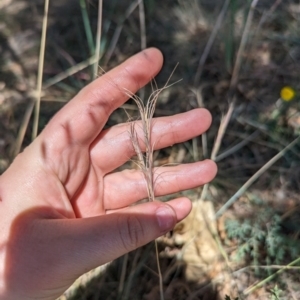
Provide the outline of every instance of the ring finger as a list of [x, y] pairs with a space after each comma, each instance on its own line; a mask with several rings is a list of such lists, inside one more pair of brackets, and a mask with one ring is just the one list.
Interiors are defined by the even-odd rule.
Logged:
[[[170, 194], [200, 186], [210, 181], [216, 176], [217, 168], [214, 162], [209, 160], [204, 160], [206, 161], [168, 167], [161, 167], [153, 169], [154, 177], [154, 190], [155, 196], [160, 196]], [[133, 170], [126, 170], [124, 171], [110, 174], [104, 177], [104, 206], [105, 210], [112, 210], [122, 208], [147, 197], [147, 189], [144, 177], [141, 171]]]

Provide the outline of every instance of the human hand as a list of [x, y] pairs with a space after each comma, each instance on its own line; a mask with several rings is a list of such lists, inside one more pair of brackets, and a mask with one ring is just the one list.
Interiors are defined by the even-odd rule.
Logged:
[[[186, 217], [192, 206], [188, 199], [182, 198], [163, 203], [157, 201], [131, 206], [135, 202], [148, 196], [143, 175], [140, 171], [128, 170], [112, 173], [117, 168], [128, 160], [135, 154], [130, 139], [129, 124], [122, 124], [102, 130], [110, 114], [128, 99], [121, 87], [134, 93], [152, 79], [162, 67], [162, 55], [157, 49], [148, 49], [134, 56], [87, 86], [71, 101], [57, 113], [34, 142], [18, 155], [10, 167], [0, 178], [0, 299], [54, 299], [60, 295], [82, 274], [143, 245], [171, 230], [177, 222]], [[205, 109], [197, 109], [174, 116], [158, 118], [153, 121], [152, 137], [155, 142], [154, 147], [158, 149], [191, 139], [207, 130], [211, 122], [211, 115]], [[211, 161], [206, 161], [171, 167], [158, 168], [155, 173], [156, 178], [155, 191], [157, 196], [172, 193], [199, 186], [213, 179], [216, 173], [216, 165]]]

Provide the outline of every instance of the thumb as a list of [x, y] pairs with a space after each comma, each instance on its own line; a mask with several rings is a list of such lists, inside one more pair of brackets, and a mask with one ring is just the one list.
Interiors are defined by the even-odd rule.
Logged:
[[92, 269], [108, 262], [151, 241], [172, 229], [176, 223], [185, 217], [191, 211], [191, 202], [185, 198], [180, 198], [167, 203], [155, 202], [150, 202], [127, 208], [114, 213], [90, 218], [78, 219], [31, 219], [32, 214], [19, 220], [12, 231], [7, 251], [8, 255], [6, 259], [6, 274], [7, 290], [17, 293], [19, 289], [29, 297], [22, 295], [23, 299], [52, 299], [58, 296], [72, 284], [79, 276]]
[[122, 255], [146, 244], [169, 231], [172, 230], [176, 223], [185, 217], [190, 212], [191, 204], [189, 200], [185, 198], [181, 198], [169, 202], [168, 204], [159, 202], [150, 202], [127, 208], [121, 211], [97, 217], [82, 219], [69, 220], [60, 224], [60, 228], [57, 232], [66, 238], [60, 240], [60, 244], [59, 249], [65, 249], [65, 256], [63, 260], [70, 274], [75, 274], [78, 276], [85, 272], [98, 266], [106, 263]]

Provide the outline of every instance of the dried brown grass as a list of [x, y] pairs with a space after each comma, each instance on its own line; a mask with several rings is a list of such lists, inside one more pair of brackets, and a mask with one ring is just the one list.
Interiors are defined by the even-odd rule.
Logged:
[[[145, 105], [144, 101], [138, 96], [132, 94], [130, 91], [126, 90], [125, 93], [134, 100], [137, 106], [141, 123], [143, 136], [139, 138], [136, 128], [135, 129], [136, 123], [131, 121], [130, 130], [130, 135], [133, 147], [135, 151], [137, 158], [137, 164], [143, 174], [145, 180], [147, 191], [149, 201], [155, 201], [154, 185], [154, 181], [153, 166], [154, 168], [153, 150], [155, 141], [152, 140], [152, 122], [157, 102], [160, 95], [162, 91], [169, 87], [168, 84], [171, 77], [175, 70], [174, 69], [167, 82], [162, 88], [158, 89], [155, 80], [153, 80], [155, 88], [152, 92], [147, 101]], [[157, 241], [155, 241], [156, 255], [160, 289], [160, 296], [161, 300], [164, 300], [163, 282], [159, 258], [158, 248]], [[141, 146], [141, 143], [143, 143], [144, 147]], [[146, 151], [142, 151], [143, 147]]]

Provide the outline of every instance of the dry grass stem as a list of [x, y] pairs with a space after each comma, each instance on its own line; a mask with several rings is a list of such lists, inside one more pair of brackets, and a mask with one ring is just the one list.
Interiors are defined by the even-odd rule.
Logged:
[[253, 0], [251, 4], [250, 10], [248, 14], [246, 22], [241, 41], [240, 46], [237, 53], [237, 56], [235, 64], [233, 71], [232, 77], [229, 90], [229, 97], [235, 93], [236, 88], [238, 81], [239, 76], [243, 58], [243, 54], [244, 54], [248, 39], [253, 19], [255, 7], [256, 7], [259, 0]]
[[[203, 88], [204, 88], [208, 85], [202, 84], [199, 88], [195, 89], [191, 89], [191, 91], [195, 94], [198, 105], [198, 107], [202, 108], [206, 107], [204, 105], [202, 93]], [[201, 136], [202, 148], [203, 154], [202, 152], [203, 159], [208, 158], [208, 150], [207, 135], [205, 131]], [[194, 159], [197, 160], [199, 160], [199, 156], [198, 152], [196, 157], [194, 154]], [[194, 139], [193, 141], [193, 149], [194, 147]], [[194, 152], [195, 154], [195, 151]]]
[[88, 48], [89, 48], [90, 56], [93, 56], [94, 54], [95, 47], [93, 37], [91, 26], [89, 18], [88, 11], [86, 3], [86, 0], [79, 0], [79, 2], [81, 9], [82, 18], [86, 36], [87, 40]]
[[124, 287], [125, 277], [126, 279], [126, 273], [128, 265], [128, 261], [129, 257], [128, 253], [123, 256], [123, 261], [121, 273], [120, 280], [118, 288], [118, 294], [119, 296], [122, 295]]
[[[135, 128], [135, 122], [132, 122], [130, 128], [130, 135], [133, 147], [135, 152], [137, 156], [137, 163], [143, 174], [145, 179], [148, 197], [148, 201], [154, 201], [155, 197], [154, 189], [153, 158], [153, 152], [152, 129], [152, 121], [154, 114], [158, 98], [161, 92], [168, 87], [168, 83], [175, 70], [174, 70], [163, 88], [154, 90], [149, 97], [146, 106], [142, 99], [136, 95], [132, 95], [131, 91], [126, 91], [126, 94], [134, 100], [138, 108], [141, 120], [143, 136], [140, 139]], [[163, 285], [163, 281], [159, 259], [158, 248], [157, 240], [155, 242], [155, 246], [159, 279], [160, 293], [160, 299], [164, 300]], [[142, 150], [143, 148], [145, 149], [145, 155]], [[144, 147], [141, 146], [141, 141], [144, 145]], [[156, 83], [154, 82], [154, 83], [156, 87]]]
[[275, 11], [277, 8], [282, 2], [282, 0], [276, 0], [276, 1], [267, 12], [264, 13], [258, 25], [258, 31], [262, 26], [267, 20]]
[[209, 54], [215, 40], [219, 30], [223, 23], [224, 18], [228, 9], [229, 3], [230, 5], [231, 0], [226, 0], [217, 19], [216, 23], [211, 34], [199, 61], [198, 67], [196, 73], [194, 81], [194, 85], [197, 86], [201, 77], [203, 70], [203, 68]]
[[194, 138], [192, 141], [193, 157], [194, 161], [199, 161], [200, 157], [199, 159], [199, 150], [198, 152], [199, 147], [198, 146], [198, 142], [197, 138]]
[[34, 101], [30, 101], [28, 105], [24, 114], [24, 116], [18, 132], [18, 135], [14, 144], [10, 152], [12, 161], [16, 155], [20, 152], [22, 145], [30, 119], [34, 106], [35, 102]]
[[[141, 98], [137, 96], [132, 97], [136, 103], [140, 114], [142, 123], [143, 131], [143, 140], [145, 147], [145, 156], [143, 155], [135, 127], [135, 123], [131, 122], [130, 133], [132, 144], [138, 159], [138, 164], [143, 173], [146, 184], [148, 196], [148, 201], [154, 201], [155, 194], [154, 193], [153, 168], [153, 149], [151, 143], [151, 133], [152, 125], [151, 127], [152, 120], [154, 113], [157, 100], [160, 93], [160, 89], [151, 94], [145, 107]], [[160, 296], [161, 300], [165, 299], [164, 298], [163, 291], [163, 286], [161, 270], [159, 261], [158, 248], [156, 240], [155, 242], [155, 246], [157, 261], [157, 265], [159, 277], [160, 292]]]
[[96, 40], [95, 55], [95, 59], [93, 71], [93, 80], [97, 77], [98, 73], [98, 65], [100, 57], [101, 42], [102, 26], [102, 18], [103, 4], [103, 0], [99, 0], [98, 5], [98, 14], [97, 29]]
[[289, 150], [293, 147], [299, 142], [300, 138], [300, 137], [298, 137], [286, 147], [282, 150], [270, 160], [253, 175], [236, 193], [222, 206], [216, 214], [216, 218], [217, 218], [221, 217], [224, 212], [247, 191], [250, 186], [267, 170]]
[[[274, 136], [273, 132], [269, 130], [269, 127], [265, 124], [261, 124], [257, 122], [251, 120], [239, 118], [235, 119], [243, 125], [246, 124], [262, 132], [270, 137], [270, 138], [275, 140], [277, 142], [274, 144], [263, 141], [257, 141], [257, 143], [280, 151], [282, 147], [286, 147], [289, 143], [284, 139]], [[290, 149], [290, 150], [293, 154], [299, 158], [300, 158], [300, 156], [296, 149]], [[245, 139], [247, 138], [246, 136]]]
[[[145, 1], [141, 0], [139, 2], [139, 11], [140, 29], [141, 48], [142, 50], [146, 49], [147, 45], [146, 32], [146, 23], [144, 6], [144, 2]], [[146, 98], [145, 97], [145, 89], [143, 88], [142, 87], [139, 91], [139, 97], [142, 99]]]
[[134, 281], [134, 277], [137, 276], [143, 267], [147, 256], [150, 249], [150, 247], [148, 247], [146, 251], [147, 252], [142, 253], [141, 247], [135, 251], [135, 253], [130, 270], [129, 274], [126, 281], [126, 285], [124, 288], [122, 295], [122, 299], [125, 300], [129, 299], [130, 291], [132, 288], [133, 283]]
[[146, 21], [145, 17], [144, 2], [145, 1], [141, 0], [139, 2], [139, 15], [140, 23], [141, 41], [141, 48], [142, 50], [146, 49], [147, 45], [145, 44], [147, 43], [146, 36]]
[[96, 58], [93, 54], [93, 56], [79, 63], [60, 73], [54, 76], [48, 80], [43, 84], [43, 89], [46, 89], [54, 85], [84, 69], [90, 66], [91, 65], [95, 64], [96, 60]]
[[44, 7], [44, 13], [42, 29], [42, 33], [40, 50], [39, 59], [38, 71], [37, 82], [37, 96], [36, 101], [34, 118], [32, 136], [32, 140], [34, 140], [37, 135], [38, 131], [39, 118], [40, 110], [41, 95], [42, 89], [43, 74], [44, 64], [45, 49], [46, 39], [47, 29], [48, 19], [49, 1], [51, 0], [45, 0]]
[[[175, 68], [169, 79], [163, 88], [154, 90], [149, 97], [146, 106], [142, 99], [136, 95], [133, 95], [130, 91], [126, 90], [125, 93], [134, 100], [138, 108], [141, 120], [143, 135], [142, 139], [139, 139], [137, 132], [135, 128], [135, 122], [132, 122], [130, 128], [130, 135], [133, 147], [137, 156], [137, 162], [144, 176], [146, 183], [149, 201], [154, 201], [154, 192], [153, 169], [153, 142], [151, 138], [152, 128], [152, 121], [156, 106], [157, 101], [159, 96], [162, 91], [171, 86], [167, 84], [175, 70]], [[140, 140], [143, 142], [145, 147], [141, 147]], [[142, 149], [145, 148], [145, 154], [144, 156]]]
[[218, 162], [225, 158], [241, 149], [245, 146], [250, 142], [254, 140], [260, 133], [258, 130], [254, 132], [249, 136], [248, 136], [239, 143], [234, 146], [226, 151], [225, 151], [219, 155], [215, 158], [215, 162]]
[[234, 101], [230, 102], [228, 110], [225, 116], [225, 117], [222, 118], [221, 121], [218, 131], [217, 137], [212, 151], [211, 158], [213, 160], [215, 160], [218, 153], [224, 136], [230, 120], [235, 106], [235, 98]]
[[143, 133], [143, 137], [142, 140], [144, 144], [145, 152], [145, 156], [141, 148], [139, 138], [135, 128], [135, 122], [132, 122], [130, 128], [130, 134], [133, 147], [137, 156], [137, 161], [140, 168], [143, 173], [146, 183], [149, 201], [154, 201], [154, 193], [153, 170], [152, 172], [153, 164], [153, 148], [151, 143], [151, 139], [152, 119], [154, 114], [156, 103], [161, 92], [165, 87], [163, 89], [159, 89], [153, 92], [150, 96], [148, 100], [146, 105], [144, 105], [143, 100], [139, 97], [135, 95], [131, 95], [127, 90], [127, 94], [132, 97], [136, 104], [138, 108], [140, 114]]
[[116, 28], [107, 51], [106, 52], [104, 60], [104, 65], [106, 65], [110, 59], [114, 52], [121, 33], [123, 28], [124, 23], [129, 17], [133, 12], [139, 4], [141, 0], [136, 0], [136, 1], [130, 4], [125, 13], [124, 16], [121, 21]]
[[262, 28], [263, 26], [266, 22], [272, 15], [280, 4], [281, 4], [282, 0], [276, 0], [276, 2], [272, 5], [270, 9], [264, 12], [257, 26], [251, 42], [250, 49], [248, 52], [249, 53], [254, 53], [255, 49], [257, 46], [258, 39], [259, 35], [262, 31]]
[[300, 270], [300, 266], [296, 266], [288, 265], [287, 266], [283, 265], [250, 265], [237, 270], [232, 273], [237, 274], [238, 274], [242, 272], [247, 271], [250, 269], [257, 269], [257, 268], [261, 269], [265, 269], [280, 270], [284, 268], [287, 270]]
[[259, 0], [253, 0], [251, 4], [250, 10], [248, 14], [247, 19], [243, 33], [235, 64], [233, 71], [232, 78], [230, 83], [229, 94], [228, 103], [229, 101], [229, 107], [225, 118], [222, 119], [218, 133], [216, 141], [214, 145], [211, 157], [212, 160], [215, 160], [219, 150], [222, 141], [230, 120], [235, 107], [236, 98], [235, 93], [236, 88], [238, 81], [239, 76], [242, 62], [243, 54], [244, 53], [253, 19], [254, 10]]
[[252, 286], [246, 289], [244, 292], [245, 295], [248, 295], [257, 289], [261, 287], [272, 280], [277, 276], [287, 270], [294, 265], [300, 262], [300, 257], [298, 258], [289, 264], [285, 266], [284, 266], [279, 270], [275, 273], [269, 276], [263, 280]]

